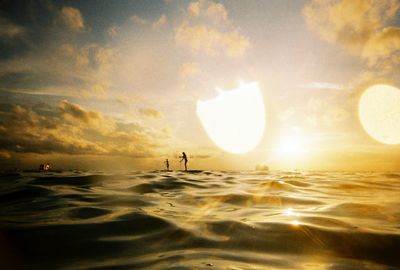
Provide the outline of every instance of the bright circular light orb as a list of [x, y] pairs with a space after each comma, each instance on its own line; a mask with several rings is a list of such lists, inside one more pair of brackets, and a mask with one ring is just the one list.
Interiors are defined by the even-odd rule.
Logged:
[[223, 150], [232, 153], [240, 154], [248, 152], [253, 149], [258, 144], [262, 137], [265, 125], [265, 111], [263, 98], [257, 82], [247, 83], [241, 82], [239, 88], [228, 91], [222, 91], [217, 89], [219, 95], [212, 99], [207, 101], [197, 101], [197, 114], [204, 128], [208, 135], [215, 144]]
[[362, 95], [359, 102], [359, 115], [361, 123], [365, 130], [371, 137], [380, 142], [386, 144], [400, 144], [400, 91], [398, 88], [386, 85], [380, 84], [369, 87]]

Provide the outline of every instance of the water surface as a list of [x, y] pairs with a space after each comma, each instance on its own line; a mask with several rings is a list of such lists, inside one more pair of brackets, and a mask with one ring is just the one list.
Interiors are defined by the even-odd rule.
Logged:
[[7, 269], [285, 269], [400, 269], [400, 173], [300, 172], [233, 172], [211, 171], [175, 172], [150, 171], [115, 173], [67, 171], [46, 173], [28, 172], [1, 173], [0, 182], [0, 260]]

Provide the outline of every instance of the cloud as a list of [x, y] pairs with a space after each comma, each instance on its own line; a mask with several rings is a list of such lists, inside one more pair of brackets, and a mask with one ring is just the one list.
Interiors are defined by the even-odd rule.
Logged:
[[335, 84], [336, 83], [324, 82], [319, 82], [315, 81], [304, 85], [302, 85], [299, 87], [306, 88], [318, 89], [333, 90], [341, 90], [345, 88], [341, 85]]
[[70, 29], [78, 32], [83, 30], [84, 28], [84, 22], [83, 18], [79, 9], [71, 7], [62, 7], [61, 11], [60, 12], [60, 20]]
[[190, 63], [183, 63], [180, 68], [180, 74], [183, 80], [184, 79], [197, 75], [195, 74], [199, 74], [201, 72], [200, 68], [198, 64], [193, 62], [188, 62]]
[[147, 23], [148, 22], [144, 19], [136, 15], [134, 15], [130, 17], [130, 20], [135, 24], [139, 25], [143, 25]]
[[237, 58], [243, 56], [250, 44], [248, 38], [241, 34], [238, 28], [235, 28], [229, 19], [228, 12], [222, 4], [204, 0], [189, 3], [186, 11], [188, 16], [187, 20], [183, 20], [181, 24], [175, 28], [175, 41], [178, 46], [188, 49], [194, 53], [202, 53], [213, 56], [221, 55], [225, 55], [229, 57]]
[[244, 36], [235, 31], [226, 32], [222, 32], [216, 29], [203, 25], [190, 26], [188, 23], [184, 22], [175, 29], [175, 38], [177, 45], [189, 49], [195, 53], [204, 53], [213, 56], [224, 54], [230, 57], [239, 57], [243, 55], [249, 46], [249, 40]]
[[375, 63], [381, 59], [387, 59], [392, 62], [396, 64], [400, 64], [400, 27], [385, 27], [382, 31], [371, 37], [365, 45], [362, 52], [362, 56], [370, 60], [370, 63]]
[[328, 108], [327, 108], [322, 117], [323, 120], [326, 125], [329, 126], [333, 125], [337, 123], [342, 122], [349, 118], [349, 114], [344, 108], [337, 106], [332, 106]]
[[181, 64], [179, 72], [180, 81], [180, 85], [179, 89], [184, 90], [188, 88], [191, 84], [197, 84], [196, 82], [197, 80], [201, 80], [200, 75], [204, 75], [198, 63], [194, 62], [187, 62]]
[[104, 116], [102, 113], [86, 109], [79, 105], [62, 99], [52, 111], [39, 111], [25, 105], [0, 105], [0, 151], [4, 157], [14, 153], [33, 153], [37, 154], [52, 153], [76, 155], [88, 154], [93, 155], [113, 155], [135, 157], [151, 157], [158, 156], [164, 144], [163, 140], [169, 137], [165, 132], [150, 129], [140, 124], [119, 122], [112, 118]]
[[72, 126], [67, 127], [58, 117], [47, 117], [38, 114], [31, 110], [27, 107], [19, 105], [15, 105], [10, 111], [0, 111], [1, 118], [0, 129], [0, 145], [2, 151], [14, 152], [35, 153], [60, 152], [68, 154], [81, 153], [95, 153], [103, 152], [103, 149], [90, 141], [81, 139], [78, 131], [76, 127]]
[[356, 0], [350, 1], [342, 0], [338, 1], [332, 0], [313, 0], [306, 5], [303, 10], [304, 17], [309, 27], [314, 31], [318, 33], [323, 40], [331, 43], [338, 44], [350, 52], [359, 56], [367, 60], [370, 66], [376, 65], [380, 60], [389, 61], [393, 58], [398, 61], [400, 53], [400, 27], [388, 26], [389, 22], [395, 17], [399, 8], [399, 2], [396, 0]]
[[196, 1], [198, 2], [191, 2], [188, 7], [187, 10], [190, 16], [197, 17], [200, 15], [200, 1]]
[[166, 15], [164, 14], [162, 14], [159, 18], [153, 22], [150, 22], [143, 18], [137, 15], [133, 15], [129, 18], [134, 24], [139, 25], [150, 25], [155, 29], [157, 29], [161, 27], [166, 25], [168, 23], [168, 19]]
[[161, 15], [159, 19], [152, 24], [153, 28], [159, 28], [167, 24], [168, 20], [166, 16], [167, 15], [162, 14], [164, 15]]
[[5, 41], [15, 40], [24, 37], [26, 34], [26, 30], [24, 27], [17, 25], [13, 23], [7, 19], [2, 17], [0, 17], [0, 40], [7, 40]]
[[118, 36], [119, 32], [119, 28], [116, 26], [112, 26], [108, 28], [107, 32], [109, 36], [113, 38], [117, 36]]
[[[338, 123], [343, 122], [348, 119], [349, 119], [350, 115], [346, 107], [347, 103], [341, 104], [340, 99], [339, 101], [339, 96], [328, 96], [323, 98], [311, 97], [308, 101], [306, 105], [306, 114], [305, 118], [307, 122], [313, 126], [316, 126], [320, 124], [330, 127]], [[336, 104], [340, 104], [342, 105], [334, 105]]]
[[70, 123], [72, 125], [78, 126], [84, 129], [92, 129], [102, 134], [108, 134], [114, 131], [116, 123], [110, 119], [105, 117], [99, 112], [89, 111], [77, 104], [71, 103], [66, 100], [61, 100], [58, 105], [59, 114], [66, 123]]
[[141, 109], [140, 112], [143, 115], [147, 117], [152, 118], [158, 119], [163, 117], [163, 114], [159, 111], [153, 108], [143, 108], [145, 109]]
[[89, 43], [81, 45], [74, 43], [72, 39], [70, 43], [61, 43], [57, 41], [43, 49], [34, 50], [16, 57], [1, 61], [0, 64], [0, 79], [2, 86], [8, 90], [59, 95], [72, 96], [91, 97], [95, 96], [100, 98], [104, 98], [111, 86], [109, 74], [113, 65], [113, 61], [117, 53], [113, 48], [101, 46], [95, 43]]
[[5, 151], [0, 151], [0, 158], [8, 159], [11, 158], [11, 154], [9, 152]]
[[225, 7], [220, 3], [216, 3], [211, 1], [203, 0], [199, 0], [201, 1], [191, 2], [189, 5], [187, 9], [188, 14], [193, 17], [203, 17], [215, 23], [219, 23], [228, 21], [228, 12]]

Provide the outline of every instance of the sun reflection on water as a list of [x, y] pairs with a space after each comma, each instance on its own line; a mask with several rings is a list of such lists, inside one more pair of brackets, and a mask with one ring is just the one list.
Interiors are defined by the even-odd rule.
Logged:
[[[290, 217], [300, 217], [300, 214], [295, 212], [295, 210], [294, 209], [290, 207], [290, 208], [285, 209], [282, 213], [287, 216]], [[298, 226], [302, 223], [297, 219], [294, 219], [290, 221], [290, 224], [297, 227]]]

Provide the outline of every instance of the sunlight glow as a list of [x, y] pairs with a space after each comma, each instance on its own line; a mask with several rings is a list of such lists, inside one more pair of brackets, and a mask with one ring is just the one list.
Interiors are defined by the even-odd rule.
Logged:
[[286, 209], [283, 213], [288, 216], [293, 216], [293, 208], [290, 208]]
[[[300, 217], [300, 214], [295, 212], [296, 211], [292, 208], [289, 208], [285, 209], [282, 213], [287, 216], [290, 217]], [[297, 227], [298, 226], [301, 224], [299, 220], [295, 219], [291, 221], [290, 220], [290, 224]]]
[[241, 82], [239, 88], [233, 90], [225, 91], [217, 89], [219, 95], [209, 101], [197, 101], [197, 114], [206, 132], [213, 142], [222, 149], [228, 152], [239, 154], [248, 152], [253, 149], [261, 140], [265, 126], [265, 109], [262, 95], [257, 82], [245, 83]]
[[302, 157], [307, 151], [304, 141], [298, 136], [290, 136], [292, 137], [287, 137], [283, 138], [279, 145], [277, 150], [278, 154], [281, 158], [290, 159], [294, 159]]
[[299, 227], [300, 223], [298, 220], [295, 220], [291, 221], [291, 223], [292, 225], [297, 227], [298, 225]]
[[285, 210], [284, 209], [283, 214], [284, 214], [288, 216], [295, 216], [299, 217], [300, 215], [298, 212], [297, 214], [293, 208], [289, 208]]
[[400, 144], [400, 89], [387, 85], [380, 84], [369, 87], [362, 95], [359, 102], [359, 115], [361, 123], [365, 130], [371, 137], [380, 142], [386, 144]]

